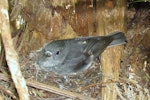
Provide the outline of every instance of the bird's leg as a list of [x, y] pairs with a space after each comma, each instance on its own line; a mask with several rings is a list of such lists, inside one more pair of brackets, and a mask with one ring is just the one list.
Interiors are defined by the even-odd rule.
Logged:
[[98, 63], [101, 63], [101, 56], [98, 56], [97, 59], [98, 59]]

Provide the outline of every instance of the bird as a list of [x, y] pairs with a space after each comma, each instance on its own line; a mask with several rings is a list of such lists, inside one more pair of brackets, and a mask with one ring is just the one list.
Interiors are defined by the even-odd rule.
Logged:
[[108, 47], [125, 44], [126, 42], [126, 38], [123, 32], [115, 32], [105, 36], [91, 36], [81, 37], [69, 39], [55, 40], [46, 44], [42, 48], [39, 52], [37, 63], [39, 65], [40, 69], [42, 69], [49, 72], [53, 72], [60, 75], [68, 75], [74, 73], [80, 72], [87, 69], [92, 65], [96, 58], [98, 58], [104, 50]]

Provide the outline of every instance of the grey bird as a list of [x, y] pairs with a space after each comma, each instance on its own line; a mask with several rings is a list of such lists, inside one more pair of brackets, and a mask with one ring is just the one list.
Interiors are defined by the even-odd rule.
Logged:
[[40, 68], [50, 72], [54, 72], [60, 75], [67, 75], [71, 73], [73, 73], [80, 72], [86, 69], [90, 66], [91, 66], [95, 59], [100, 56], [100, 55], [107, 47], [124, 44], [126, 43], [126, 38], [123, 32], [115, 32], [106, 36], [93, 36], [77, 38], [60, 40], [55, 40], [43, 46], [39, 53], [39, 58], [37, 62]]

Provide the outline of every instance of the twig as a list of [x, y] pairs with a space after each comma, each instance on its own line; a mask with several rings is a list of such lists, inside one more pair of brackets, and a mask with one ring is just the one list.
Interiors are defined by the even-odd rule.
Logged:
[[87, 86], [81, 88], [82, 92], [84, 90], [86, 90], [92, 87], [97, 87], [95, 86], [101, 85], [101, 87], [105, 87], [103, 86], [102, 85], [102, 81], [101, 83], [97, 83], [91, 84]]
[[0, 80], [9, 81], [10, 79], [11, 78], [7, 75], [0, 73]]
[[[45, 85], [45, 84], [34, 81], [26, 80], [27, 85], [31, 87], [32, 87], [46, 91], [61, 95], [72, 98], [78, 98], [82, 100], [95, 100], [97, 99], [93, 98], [81, 95], [81, 94], [76, 93], [67, 91], [68, 90], [63, 90], [53, 86]], [[9, 81], [7, 80], [11, 80], [10, 77], [5, 76], [7, 75], [1, 74], [0, 75], [0, 79], [3, 79]]]
[[6, 94], [13, 98], [14, 100], [18, 100], [14, 94], [10, 91], [1, 86], [0, 85], [0, 90], [1, 90]]
[[56, 87], [47, 85], [34, 81], [27, 81], [29, 80], [26, 81], [28, 86], [34, 87], [38, 89], [40, 89], [54, 93], [68, 97], [76, 99], [77, 98], [81, 99], [82, 100], [97, 100], [95, 99], [90, 97], [84, 96], [80, 94], [71, 92], [66, 90], [60, 89]]
[[29, 96], [28, 91], [25, 80], [24, 79], [22, 75], [20, 70], [20, 66], [18, 62], [18, 57], [13, 45], [13, 44], [10, 32], [9, 20], [8, 9], [8, 1], [6, 0], [0, 0], [0, 31], [4, 45], [5, 51], [6, 59], [11, 75], [12, 78], [18, 93], [20, 100], [29, 100]]
[[90, 89], [89, 88], [98, 86], [105, 87], [106, 87], [107, 84], [113, 83], [117, 83], [117, 81], [114, 81], [110, 80], [112, 81], [103, 82], [91, 84], [87, 86], [81, 88], [82, 92], [84, 90]]

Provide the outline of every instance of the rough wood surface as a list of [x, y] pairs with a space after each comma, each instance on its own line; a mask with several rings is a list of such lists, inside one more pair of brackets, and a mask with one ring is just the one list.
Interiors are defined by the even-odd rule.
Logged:
[[[105, 2], [101, 0], [97, 5], [97, 10], [98, 26], [97, 30], [98, 30], [99, 35], [105, 35], [112, 32], [117, 31], [125, 31], [125, 24], [124, 20], [125, 14], [125, 1], [123, 0], [117, 0], [113, 1], [109, 0], [108, 1], [106, 0]], [[116, 100], [117, 98], [116, 90], [113, 81], [117, 81], [119, 77], [120, 62], [121, 58], [122, 47], [121, 46], [117, 46], [115, 47], [107, 48], [103, 53], [101, 58], [102, 72], [103, 76], [102, 77], [102, 82], [108, 82], [108, 84], [107, 83], [106, 87], [102, 88], [102, 100]], [[113, 83], [109, 83], [111, 80], [112, 82]]]

